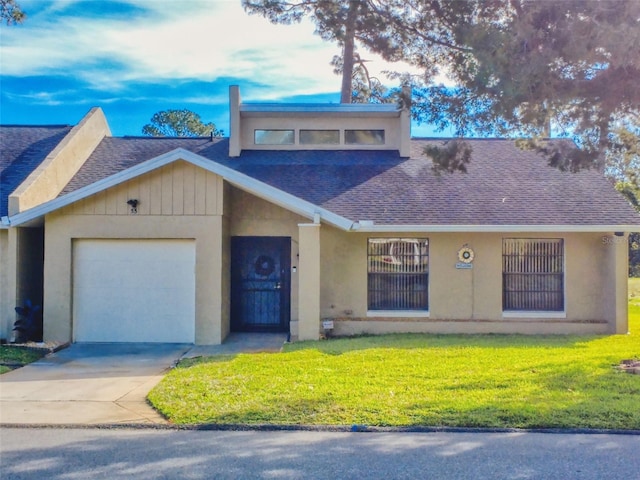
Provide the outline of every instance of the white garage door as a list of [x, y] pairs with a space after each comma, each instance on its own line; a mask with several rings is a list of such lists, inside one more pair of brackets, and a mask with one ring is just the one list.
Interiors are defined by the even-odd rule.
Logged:
[[193, 343], [195, 328], [195, 242], [191, 240], [79, 240], [74, 242], [73, 261], [73, 300], [74, 340], [80, 342], [154, 342]]

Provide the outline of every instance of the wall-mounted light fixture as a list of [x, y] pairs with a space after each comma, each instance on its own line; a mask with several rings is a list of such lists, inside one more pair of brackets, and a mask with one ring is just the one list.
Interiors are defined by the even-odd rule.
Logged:
[[620, 237], [624, 236], [624, 232], [614, 232], [614, 235], [618, 237]]
[[137, 207], [139, 203], [139, 200], [137, 199], [129, 199], [127, 202], [127, 203], [130, 207], [130, 213], [132, 214], [136, 214], [137, 212]]

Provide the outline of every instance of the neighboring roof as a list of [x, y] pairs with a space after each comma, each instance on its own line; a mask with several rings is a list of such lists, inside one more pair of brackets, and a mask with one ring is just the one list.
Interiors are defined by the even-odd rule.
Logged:
[[44, 160], [73, 127], [66, 125], [36, 126], [0, 125], [0, 216], [6, 216], [8, 212], [8, 197]]
[[240, 157], [229, 158], [228, 139], [191, 138], [107, 137], [100, 144], [60, 195], [67, 194], [177, 148], [184, 148], [204, 158], [264, 183], [351, 221], [373, 221], [376, 226], [492, 226], [574, 226], [578, 227], [640, 225], [640, 217], [602, 174], [592, 169], [576, 173], [563, 172], [547, 165], [545, 159], [534, 152], [519, 149], [512, 140], [494, 139], [467, 139], [474, 151], [467, 173], [434, 175], [431, 160], [423, 154], [424, 146], [444, 143], [444, 139], [413, 139], [411, 158], [401, 158], [395, 151], [243, 151]]

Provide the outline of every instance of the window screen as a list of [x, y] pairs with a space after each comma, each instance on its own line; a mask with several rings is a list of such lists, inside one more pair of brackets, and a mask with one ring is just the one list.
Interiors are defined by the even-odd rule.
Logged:
[[368, 310], [428, 310], [428, 240], [412, 238], [370, 238], [368, 242]]
[[562, 239], [510, 239], [503, 239], [503, 310], [516, 311], [564, 311], [564, 256]]

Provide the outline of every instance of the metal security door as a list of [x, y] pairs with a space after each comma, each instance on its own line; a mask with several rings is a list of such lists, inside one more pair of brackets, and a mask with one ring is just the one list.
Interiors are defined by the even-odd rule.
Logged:
[[289, 237], [232, 237], [231, 260], [231, 307], [232, 329], [236, 331], [271, 332], [285, 332], [289, 331], [290, 305], [290, 261], [291, 241]]

